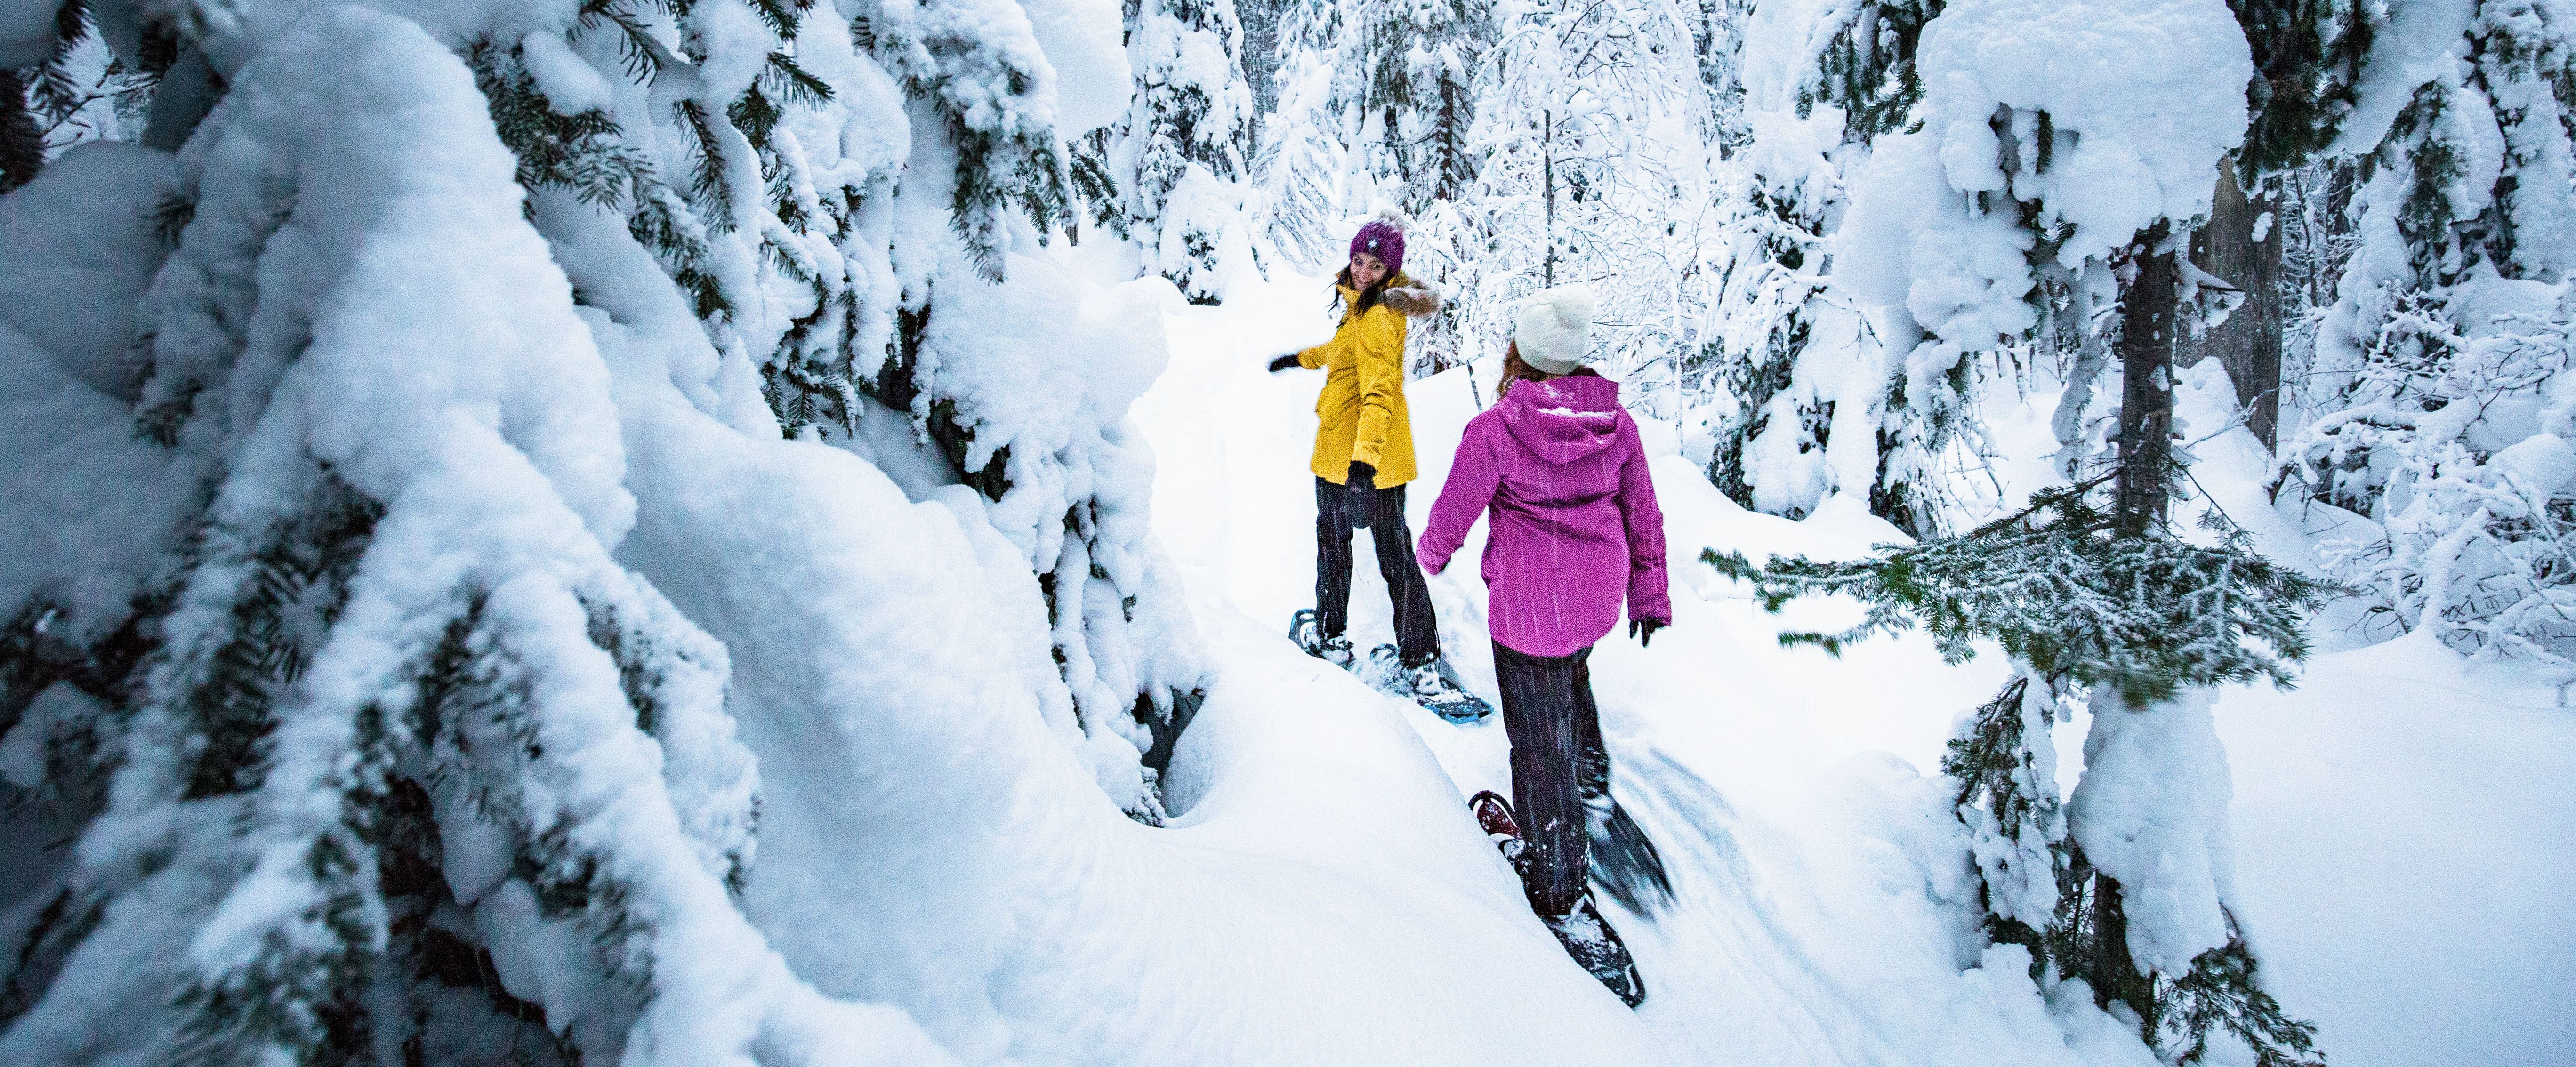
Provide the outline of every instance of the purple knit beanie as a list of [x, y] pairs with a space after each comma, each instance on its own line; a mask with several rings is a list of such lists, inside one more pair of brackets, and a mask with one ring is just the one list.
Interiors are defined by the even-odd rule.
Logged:
[[1405, 247], [1404, 231], [1395, 223], [1382, 217], [1368, 222], [1361, 227], [1351, 242], [1349, 255], [1354, 256], [1364, 252], [1375, 256], [1383, 262], [1391, 275], [1401, 270]]

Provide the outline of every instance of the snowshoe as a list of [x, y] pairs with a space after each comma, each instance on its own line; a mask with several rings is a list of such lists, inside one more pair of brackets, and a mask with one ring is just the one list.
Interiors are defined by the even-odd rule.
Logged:
[[1344, 669], [1352, 668], [1356, 658], [1354, 646], [1345, 635], [1336, 634], [1328, 636], [1321, 634], [1316, 609], [1298, 609], [1292, 616], [1289, 634], [1294, 642], [1309, 655], [1324, 660]]
[[1469, 802], [1481, 828], [1516, 873], [1522, 872], [1527, 846], [1508, 801], [1492, 790], [1479, 791]]
[[1584, 797], [1590, 841], [1590, 877], [1631, 913], [1652, 917], [1673, 900], [1673, 889], [1658, 849], [1634, 819], [1605, 792], [1597, 797]]
[[1384, 691], [1410, 699], [1450, 722], [1463, 724], [1479, 721], [1491, 714], [1493, 708], [1482, 699], [1465, 689], [1445, 660], [1437, 657], [1421, 665], [1407, 666], [1401, 664], [1396, 646], [1380, 645], [1370, 653], [1370, 673], [1376, 686]]
[[1542, 916], [1542, 921], [1558, 939], [1570, 956], [1632, 1009], [1645, 999], [1646, 991], [1632, 956], [1617, 933], [1601, 915], [1591, 896], [1587, 891], [1568, 915], [1555, 917]]

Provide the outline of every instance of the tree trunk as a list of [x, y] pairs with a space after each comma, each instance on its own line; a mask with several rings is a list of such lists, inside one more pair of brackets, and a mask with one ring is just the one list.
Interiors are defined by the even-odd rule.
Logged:
[[42, 136], [27, 105], [26, 85], [15, 70], [0, 69], [0, 194], [14, 189], [32, 180], [44, 163]]
[[1555, 193], [1553, 181], [1552, 111], [1542, 110], [1542, 169], [1544, 196], [1544, 233], [1546, 248], [1543, 260], [1543, 288], [1553, 288], [1553, 269], [1557, 254], [1554, 238]]
[[2125, 537], [2151, 534], [2164, 520], [2170, 494], [2171, 438], [2173, 421], [2172, 376], [2179, 267], [2173, 251], [2164, 247], [2170, 235], [2170, 222], [2160, 221], [2139, 236], [2132, 262], [2134, 277], [2123, 287], [2121, 348], [2123, 387], [2118, 443], [2117, 491], [2114, 515], [2115, 529]]
[[2282, 242], [2278, 235], [2278, 197], [2267, 193], [2249, 194], [2238, 183], [2232, 162], [2220, 167], [2209, 225], [2193, 235], [2191, 259], [2202, 270], [2242, 289], [2245, 301], [2220, 325], [2200, 335], [2179, 339], [2180, 363], [2188, 365], [2208, 356], [2219, 357], [2244, 409], [2249, 428], [2268, 450], [2277, 444], [2282, 348], [2282, 300], [2280, 291]]
[[[2173, 410], [2171, 391], [2180, 270], [2176, 254], [2168, 245], [2171, 223], [2160, 221], [2137, 238], [2130, 266], [2133, 272], [2121, 294], [2121, 336], [2119, 344], [2123, 383], [2119, 430], [2114, 529], [2118, 537], [2158, 536], [2170, 501]], [[2099, 1003], [2119, 1000], [2139, 1014], [2152, 1034], [2154, 1005], [2152, 978], [2140, 973], [2126, 945], [2126, 918], [2118, 880], [2096, 873], [2093, 907], [2094, 950], [2092, 983]], [[2128, 714], [2129, 708], [2111, 708], [2096, 714]]]
[[[2157, 1020], [2153, 978], [2138, 969], [2126, 943], [2126, 922], [2118, 880], [2096, 872], [2093, 929], [2096, 942], [2093, 959], [2096, 970], [2092, 980], [2097, 1006], [2107, 1007], [2113, 1000], [2127, 1005], [2141, 1019], [2143, 1036], [2152, 1045]], [[2122, 709], [2111, 712], [2118, 714], [2135, 713]]]

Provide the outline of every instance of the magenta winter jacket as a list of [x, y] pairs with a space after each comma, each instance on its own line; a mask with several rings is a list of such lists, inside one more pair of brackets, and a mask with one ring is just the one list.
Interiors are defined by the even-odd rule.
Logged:
[[1490, 510], [1491, 524], [1482, 570], [1491, 593], [1489, 631], [1496, 642], [1525, 654], [1560, 657], [1588, 647], [1614, 628], [1624, 594], [1630, 618], [1669, 622], [1665, 538], [1636, 423], [1618, 404], [1618, 383], [1586, 372], [1571, 376], [1517, 383], [1497, 406], [1470, 420], [1418, 547], [1419, 560], [1430, 573], [1441, 573], [1479, 515]]

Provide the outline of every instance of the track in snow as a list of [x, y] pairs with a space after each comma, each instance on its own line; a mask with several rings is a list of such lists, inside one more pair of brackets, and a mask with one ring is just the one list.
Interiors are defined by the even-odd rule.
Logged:
[[[1955, 709], [1973, 704], [1999, 667], [1947, 668], [1925, 648], [1890, 641], [1824, 672], [1822, 657], [1774, 648], [1777, 625], [1705, 581], [1691, 560], [1703, 544], [1853, 551], [1883, 536], [1874, 520], [1804, 526], [1736, 510], [1676, 457], [1656, 470], [1673, 546], [1678, 625], [1647, 651], [1615, 633], [1595, 652], [1595, 682], [1616, 767], [1614, 789], [1665, 852], [1678, 899], [1658, 920], [1611, 912], [1641, 961], [1651, 996], [1637, 1014], [1669, 1062], [1803, 1065], [1990, 1062], [1999, 1052], [2027, 1063], [2078, 1063], [2031, 991], [2019, 1001], [1987, 995], [1961, 916], [1965, 869], [1937, 869], [1958, 856], [1941, 792], [1902, 761], [1872, 751], [1893, 746], [1925, 760], [1937, 754]], [[1328, 322], [1319, 288], [1243, 283], [1226, 307], [1176, 309], [1168, 323], [1172, 365], [1133, 412], [1157, 451], [1156, 524], [1203, 614], [1227, 613], [1283, 650], [1289, 613], [1312, 603], [1313, 476], [1306, 469], [1320, 374], [1263, 372], [1269, 356], [1314, 340]], [[1509, 792], [1507, 749], [1498, 718], [1463, 727], [1353, 685], [1351, 698], [1406, 724], [1446, 771], [1460, 799], [1481, 788]], [[1451, 372], [1408, 387], [1421, 474], [1407, 502], [1417, 531], [1442, 481], [1462, 426], [1478, 407], [1463, 374]], [[1482, 526], [1447, 574], [1431, 579], [1445, 650], [1471, 688], [1496, 698], [1476, 567]], [[1386, 596], [1368, 543], [1358, 542], [1352, 636], [1363, 647], [1392, 639]], [[1389, 808], [1383, 819], [1417, 822], [1425, 813]]]

